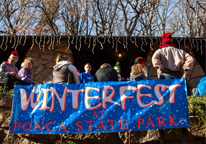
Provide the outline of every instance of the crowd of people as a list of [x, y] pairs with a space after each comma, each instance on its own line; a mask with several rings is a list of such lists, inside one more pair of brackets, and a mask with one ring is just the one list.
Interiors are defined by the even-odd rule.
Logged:
[[[194, 63], [194, 59], [191, 55], [180, 49], [176, 48], [172, 42], [171, 33], [167, 33], [162, 36], [162, 42], [160, 48], [153, 54], [152, 59], [152, 63], [155, 68], [157, 68], [157, 74], [159, 79], [175, 79], [186, 78], [188, 75], [188, 71], [193, 68]], [[5, 61], [1, 64], [0, 69], [0, 80], [5, 81], [4, 89], [7, 91], [11, 90], [14, 83], [22, 85], [29, 85], [33, 84], [35, 85], [39, 83], [31, 79], [32, 72], [30, 71], [34, 68], [34, 64], [31, 58], [26, 58], [23, 63], [22, 67], [18, 72], [18, 68], [14, 65], [19, 59], [17, 51], [13, 51], [6, 62]], [[76, 67], [72, 63], [70, 55], [65, 55], [59, 54], [56, 59], [56, 64], [53, 68], [52, 77], [53, 75], [53, 83], [63, 84], [66, 83], [76, 83], [74, 84], [94, 82], [94, 78], [91, 74], [92, 67], [90, 63], [86, 63], [84, 67], [85, 72], [79, 73]], [[103, 63], [97, 71], [96, 70], [95, 76], [98, 82], [103, 81], [118, 81], [122, 80], [121, 75], [120, 64], [117, 62], [113, 68], [109, 63]], [[151, 72], [148, 70], [147, 65], [145, 58], [141, 57], [137, 57], [134, 61], [134, 65], [131, 67], [131, 71], [130, 76], [127, 80], [133, 81], [146, 80], [150, 80], [151, 76]]]

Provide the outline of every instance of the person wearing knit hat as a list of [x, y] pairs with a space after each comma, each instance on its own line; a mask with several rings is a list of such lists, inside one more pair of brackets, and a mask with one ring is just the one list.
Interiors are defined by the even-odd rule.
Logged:
[[118, 74], [118, 79], [120, 80], [121, 79], [121, 75], [120, 72], [121, 74], [120, 63], [118, 62], [117, 61], [114, 67], [115, 71], [116, 70]]
[[[172, 43], [172, 33], [167, 33], [162, 36], [162, 40], [160, 48], [153, 54], [152, 59], [152, 63], [155, 68], [157, 68], [157, 75], [159, 79], [179, 79], [182, 77], [186, 78], [188, 75], [188, 71], [191, 70], [194, 64], [194, 58], [186, 52], [180, 49], [174, 47], [176, 46]], [[181, 69], [183, 69], [183, 75], [181, 75]]]
[[7, 61], [6, 62], [4, 61], [0, 66], [0, 80], [4, 81], [5, 82], [4, 87], [5, 90], [8, 91], [13, 88], [12, 85], [13, 82], [16, 81], [19, 83], [17, 84], [27, 84], [23, 82], [19, 79], [18, 73], [18, 69], [15, 65], [19, 58], [18, 56], [18, 52], [14, 51], [12, 51]]
[[145, 66], [143, 66], [139, 63], [135, 63], [132, 68], [131, 71], [130, 77], [130, 81], [136, 81], [143, 80], [147, 80], [147, 78], [146, 78], [148, 73], [147, 72], [147, 68], [146, 71], [143, 67]]
[[147, 66], [148, 64], [146, 62], [145, 58], [141, 57], [136, 57], [134, 61], [134, 64], [141, 64], [142, 68], [145, 72], [145, 78], [146, 76], [147, 80], [150, 80], [151, 74], [152, 73], [148, 70]]

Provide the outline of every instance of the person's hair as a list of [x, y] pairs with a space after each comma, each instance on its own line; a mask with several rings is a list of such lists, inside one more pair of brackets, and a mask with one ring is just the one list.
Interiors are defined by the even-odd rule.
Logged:
[[100, 68], [107, 67], [111, 67], [111, 65], [107, 63], [103, 63], [100, 67]]
[[64, 60], [67, 61], [69, 59], [72, 63], [71, 56], [69, 55], [65, 55], [59, 54], [56, 59], [56, 64], [59, 62]]
[[33, 66], [32, 70], [34, 68], [34, 64], [31, 58], [26, 58], [24, 61], [24, 65], [23, 66], [28, 69], [29, 69], [29, 65], [32, 64]]
[[147, 67], [144, 67], [140, 64], [134, 64], [131, 71], [131, 75], [136, 75], [141, 74], [141, 73], [145, 75], [146, 78], [148, 74], [147, 70]]
[[84, 66], [84, 67], [88, 65], [92, 67], [90, 63], [86, 63]]

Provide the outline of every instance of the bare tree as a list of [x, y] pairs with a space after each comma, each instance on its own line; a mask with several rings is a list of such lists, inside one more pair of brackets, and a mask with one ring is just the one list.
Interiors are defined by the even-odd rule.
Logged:
[[206, 37], [206, 2], [203, 0], [68, 0], [0, 0], [0, 34], [17, 35], [23, 34], [50, 35], [63, 35], [67, 34], [72, 35], [85, 35], [110, 36], [114, 35], [119, 36], [160, 36], [169, 31], [175, 33], [176, 36]]
[[33, 20], [33, 16], [35, 12], [35, 11], [34, 7], [33, 9], [30, 7], [33, 7], [33, 2], [28, 0], [22, 0], [18, 1], [14, 0], [4, 0], [0, 1], [0, 24], [1, 30], [0, 28], [0, 33], [8, 34], [9, 35], [24, 34], [30, 31], [30, 27], [36, 22], [34, 21]]
[[112, 34], [117, 21], [117, 10], [119, 2], [119, 0], [94, 0], [93, 8], [93, 12], [95, 15], [95, 17], [93, 19], [94, 25], [95, 23], [96, 33], [98, 35], [110, 35]]
[[196, 23], [196, 36], [199, 37], [206, 37], [206, 2], [202, 0], [186, 0], [186, 4], [189, 8], [191, 10], [195, 13]]
[[134, 32], [134, 31], [137, 26], [138, 19], [139, 19], [141, 15], [145, 13], [149, 13], [153, 8], [158, 6], [158, 0], [135, 0], [137, 1], [129, 0], [125, 0], [127, 1], [120, 0], [120, 8], [122, 12], [124, 23], [124, 28], [127, 36], [131, 36]]
[[35, 30], [37, 34], [44, 34], [59, 35], [60, 33], [58, 26], [58, 21], [60, 13], [59, 13], [62, 3], [62, 1], [60, 0], [37, 0], [35, 4], [35, 6], [37, 9], [37, 14], [35, 19], [38, 23], [35, 28], [34, 30]]

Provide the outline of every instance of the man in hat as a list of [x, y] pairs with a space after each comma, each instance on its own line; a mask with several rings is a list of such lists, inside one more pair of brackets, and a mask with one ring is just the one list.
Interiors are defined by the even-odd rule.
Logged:
[[[162, 49], [159, 49], [153, 54], [152, 59], [152, 63], [155, 68], [157, 68], [157, 74], [159, 79], [179, 79], [182, 77], [186, 78], [188, 75], [188, 71], [193, 68], [194, 62], [194, 58], [190, 55], [184, 51], [175, 47], [175, 46], [172, 42], [171, 33], [167, 33], [162, 36], [162, 42], [160, 48]], [[183, 76], [181, 75], [181, 71], [183, 68]]]

